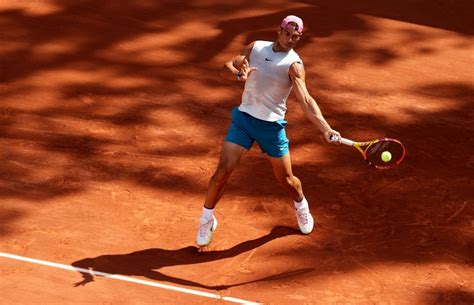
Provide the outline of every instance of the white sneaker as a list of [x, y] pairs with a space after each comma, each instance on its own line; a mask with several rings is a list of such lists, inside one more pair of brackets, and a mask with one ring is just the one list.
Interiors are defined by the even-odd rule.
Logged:
[[295, 209], [297, 220], [300, 231], [304, 234], [308, 234], [312, 232], [314, 225], [314, 220], [312, 216], [308, 207], [304, 207], [299, 209]]
[[203, 218], [200, 219], [200, 223], [196, 239], [198, 247], [202, 247], [207, 246], [211, 241], [213, 231], [215, 231], [217, 227], [217, 220], [213, 215], [211, 220], [207, 220]]

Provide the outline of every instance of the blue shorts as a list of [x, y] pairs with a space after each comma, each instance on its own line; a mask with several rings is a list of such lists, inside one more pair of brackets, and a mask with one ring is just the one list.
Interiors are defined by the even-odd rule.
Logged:
[[227, 134], [225, 141], [237, 144], [249, 150], [255, 141], [256, 141], [262, 151], [271, 157], [279, 158], [285, 155], [289, 152], [289, 141], [286, 136], [285, 127], [287, 125], [287, 121], [283, 120], [279, 120], [275, 122], [264, 121], [256, 118], [244, 112], [241, 112], [236, 106], [232, 111], [232, 122]]

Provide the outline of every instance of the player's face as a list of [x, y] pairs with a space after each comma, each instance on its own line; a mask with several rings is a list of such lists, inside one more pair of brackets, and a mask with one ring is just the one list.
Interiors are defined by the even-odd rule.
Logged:
[[296, 46], [300, 39], [302, 35], [302, 34], [297, 31], [297, 26], [296, 28], [292, 23], [288, 24], [286, 28], [280, 28], [279, 32], [278, 33], [278, 41], [280, 45], [284, 50], [288, 51], [292, 49]]

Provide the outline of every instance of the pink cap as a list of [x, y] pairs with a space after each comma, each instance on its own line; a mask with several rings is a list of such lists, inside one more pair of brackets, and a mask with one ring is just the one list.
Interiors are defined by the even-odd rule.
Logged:
[[295, 30], [300, 33], [302, 33], [303, 29], [303, 22], [301, 18], [294, 15], [289, 15], [283, 19], [280, 26], [282, 27], [280, 28], [286, 28], [290, 22], [296, 23], [296, 26], [294, 26], [294, 30]]

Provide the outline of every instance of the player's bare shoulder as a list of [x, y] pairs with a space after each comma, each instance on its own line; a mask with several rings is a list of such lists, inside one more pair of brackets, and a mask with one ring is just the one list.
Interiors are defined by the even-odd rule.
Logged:
[[294, 81], [297, 79], [301, 79], [304, 80], [305, 78], [305, 72], [304, 65], [300, 62], [294, 62], [290, 67], [288, 72], [291, 80]]
[[251, 52], [255, 43], [255, 40], [247, 45], [241, 50], [240, 54], [235, 57], [234, 56], [233, 62], [234, 66], [239, 69], [241, 68], [245, 60], [249, 60]]
[[254, 46], [256, 41], [254, 41], [252, 42], [247, 45], [246, 46], [242, 51], [241, 55], [245, 56], [245, 58], [249, 59], [251, 52]]

